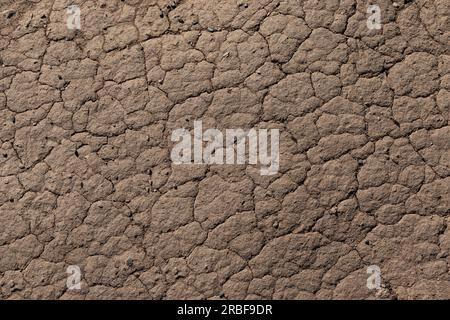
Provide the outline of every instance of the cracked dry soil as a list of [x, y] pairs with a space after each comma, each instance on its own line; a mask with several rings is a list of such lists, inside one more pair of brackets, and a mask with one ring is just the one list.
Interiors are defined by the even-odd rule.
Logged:
[[[110, 0], [94, 1], [38, 0], [26, 1], [0, 0], [0, 76], [0, 299], [214, 299], [348, 299], [385, 298], [389, 299], [450, 298], [450, 124], [450, 0], [387, 1], [339, 0]], [[280, 130], [280, 174], [262, 177], [257, 167], [241, 165], [172, 165], [170, 133], [176, 128], [190, 128], [200, 118], [210, 128], [276, 128]], [[368, 4], [380, 5], [383, 29], [370, 31], [366, 25]], [[81, 7], [81, 31], [67, 29], [66, 8], [73, 3]], [[82, 272], [82, 290], [67, 290], [67, 266], [78, 265]], [[366, 287], [368, 265], [380, 266], [383, 288], [371, 291]]]

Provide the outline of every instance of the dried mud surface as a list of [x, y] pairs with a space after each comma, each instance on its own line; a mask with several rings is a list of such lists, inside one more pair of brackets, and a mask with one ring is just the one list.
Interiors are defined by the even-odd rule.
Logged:
[[[0, 0], [0, 298], [5, 299], [302, 299], [385, 298], [389, 299], [450, 298], [450, 138], [450, 0], [374, 1], [381, 7], [383, 30], [369, 30], [366, 25], [368, 2], [360, 0], [183, 0], [23, 1]], [[170, 160], [170, 133], [176, 128], [189, 127], [199, 118], [206, 126], [218, 128], [279, 128], [281, 163], [279, 175], [263, 177], [256, 166], [174, 166]], [[66, 290], [66, 267], [77, 264], [82, 269], [82, 290]], [[74, 3], [81, 7], [82, 30], [76, 31], [66, 28], [66, 7]], [[367, 266], [377, 265], [381, 268], [383, 288], [379, 290], [367, 290]]]

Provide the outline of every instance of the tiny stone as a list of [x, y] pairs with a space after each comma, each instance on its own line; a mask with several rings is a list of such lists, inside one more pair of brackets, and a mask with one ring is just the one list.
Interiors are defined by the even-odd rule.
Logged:
[[127, 261], [127, 265], [130, 267], [133, 266], [133, 261], [130, 257]]

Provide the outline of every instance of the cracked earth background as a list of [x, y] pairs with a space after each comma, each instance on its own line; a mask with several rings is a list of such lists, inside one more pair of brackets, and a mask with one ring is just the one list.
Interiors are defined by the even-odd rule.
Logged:
[[[369, 30], [366, 25], [368, 2], [359, 0], [275, 0], [215, 1], [199, 0], [21, 1], [1, 0], [0, 71], [0, 298], [95, 299], [107, 298], [168, 299], [235, 299], [450, 298], [450, 218], [450, 47], [450, 0], [373, 1], [381, 7], [383, 30]], [[262, 178], [257, 166], [172, 166], [170, 134], [176, 128], [192, 128], [193, 120], [203, 120], [204, 128], [276, 128], [280, 130], [280, 174]], [[77, 32], [66, 28], [66, 7], [71, 4], [80, 5], [82, 29]], [[68, 291], [66, 267], [78, 264], [82, 271], [82, 291]], [[381, 266], [383, 289], [367, 290], [367, 266]]]

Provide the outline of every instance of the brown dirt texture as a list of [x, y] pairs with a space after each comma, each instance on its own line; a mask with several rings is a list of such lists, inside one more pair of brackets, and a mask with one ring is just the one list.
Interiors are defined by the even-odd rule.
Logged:
[[[450, 82], [450, 0], [324, 0], [0, 0], [0, 299], [450, 299]], [[204, 129], [253, 128], [280, 130], [280, 168], [277, 174], [263, 177], [255, 165], [175, 165], [171, 160], [171, 133], [178, 128], [192, 129], [195, 120], [202, 120]], [[381, 7], [381, 29], [369, 29], [367, 7], [372, 4]], [[69, 28], [66, 20], [69, 5], [79, 5], [81, 29]], [[68, 288], [68, 266], [80, 267], [80, 289]], [[381, 287], [368, 288], [368, 266], [380, 267]]]

